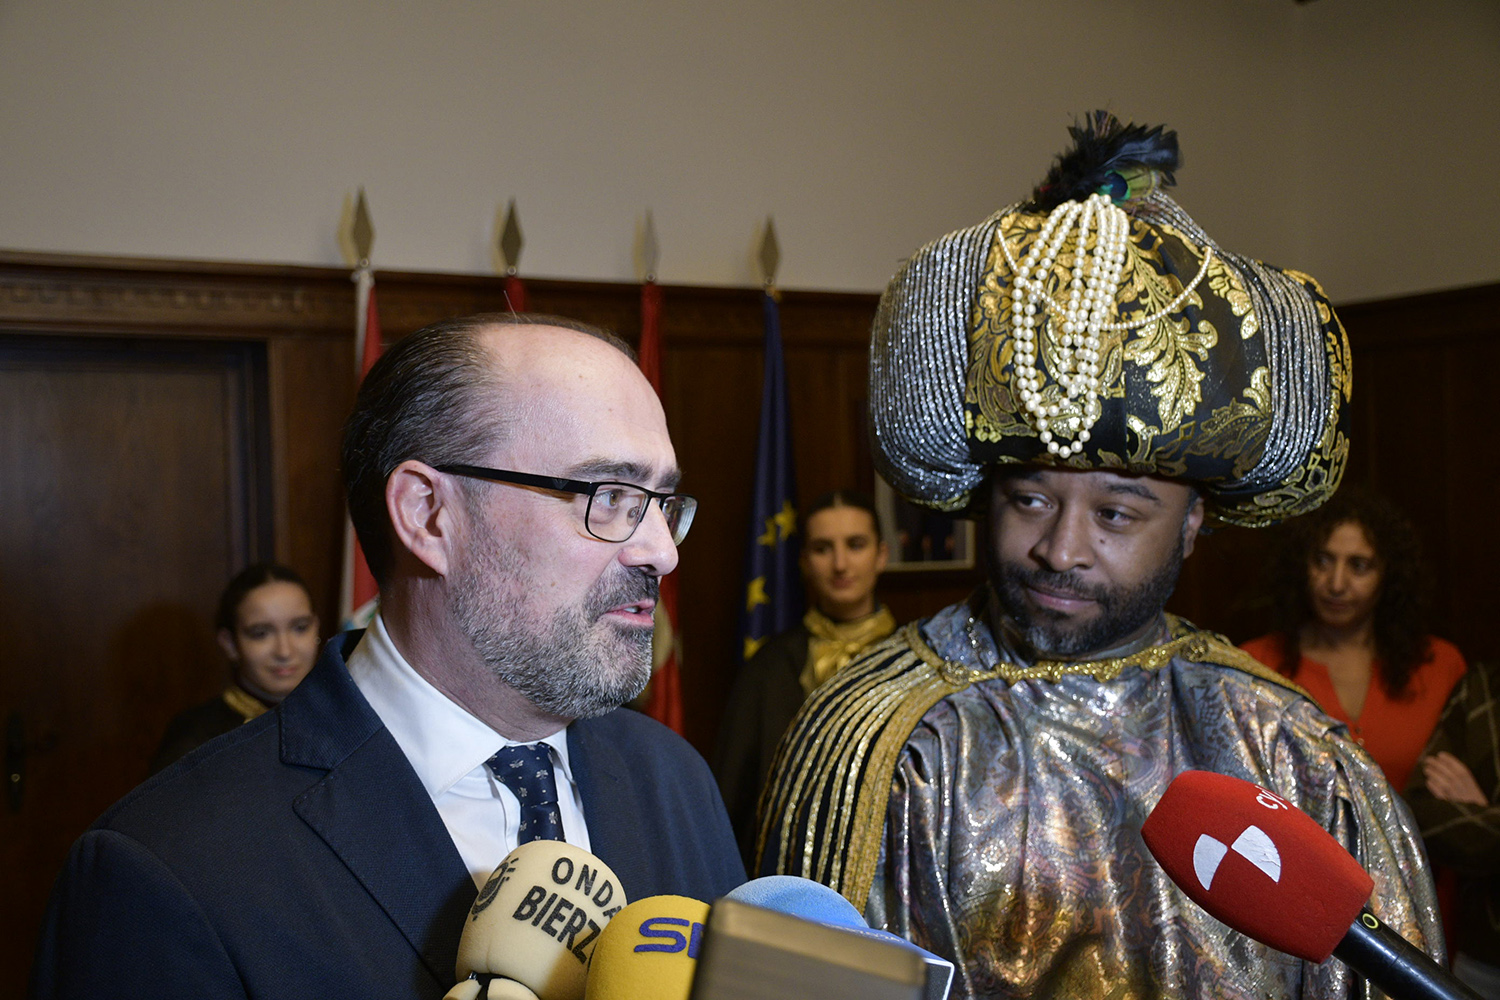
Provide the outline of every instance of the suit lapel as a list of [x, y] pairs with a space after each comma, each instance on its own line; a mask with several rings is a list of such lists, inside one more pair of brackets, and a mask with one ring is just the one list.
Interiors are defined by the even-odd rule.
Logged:
[[473, 882], [427, 793], [406, 758], [348, 675], [345, 658], [358, 640], [359, 632], [331, 639], [317, 667], [281, 707], [282, 760], [285, 764], [327, 770], [323, 778], [294, 800], [293, 810], [320, 836], [418, 952], [439, 983], [451, 984], [458, 940], [475, 893]]
[[640, 803], [634, 801], [626, 762], [613, 741], [603, 732], [608, 716], [575, 721], [568, 729], [570, 763], [579, 786], [592, 852], [609, 866], [619, 878], [628, 898], [634, 901], [647, 876], [647, 859], [640, 847], [646, 841], [640, 825]]

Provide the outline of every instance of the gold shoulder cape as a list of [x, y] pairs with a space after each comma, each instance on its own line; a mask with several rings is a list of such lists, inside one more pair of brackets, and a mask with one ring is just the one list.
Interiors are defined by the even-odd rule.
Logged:
[[757, 870], [800, 875], [832, 887], [863, 911], [875, 876], [893, 773], [899, 755], [919, 721], [940, 700], [984, 680], [1002, 679], [1010, 683], [1031, 679], [1055, 681], [1066, 674], [1083, 674], [1104, 682], [1115, 678], [1128, 667], [1157, 670], [1175, 658], [1230, 667], [1304, 695], [1303, 689], [1231, 644], [1226, 638], [1168, 614], [1169, 640], [1128, 656], [1106, 660], [1075, 662], [1042, 661], [1027, 667], [1001, 662], [988, 669], [944, 659], [924, 640], [919, 622], [910, 623], [824, 684], [807, 702], [780, 747], [760, 805], [760, 829], [757, 842]]

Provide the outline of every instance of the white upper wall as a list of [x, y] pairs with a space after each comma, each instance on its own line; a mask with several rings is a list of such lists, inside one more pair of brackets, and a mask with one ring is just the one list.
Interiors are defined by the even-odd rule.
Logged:
[[875, 291], [914, 247], [1024, 196], [1064, 146], [1072, 117], [1102, 105], [1129, 119], [1176, 128], [1184, 154], [1176, 197], [1224, 247], [1316, 274], [1337, 302], [1500, 280], [1500, 187], [1495, 176], [1500, 118], [1500, 5], [1491, 0], [1066, 0], [829, 0], [720, 4], [475, 0], [321, 0], [311, 3], [211, 0], [0, 0], [0, 249], [342, 265], [335, 233], [344, 195], [364, 185], [377, 231], [378, 268], [491, 273], [496, 210], [514, 196], [526, 239], [520, 270], [530, 276], [633, 281], [635, 234], [646, 209], [652, 209], [662, 248], [659, 278], [672, 283], [755, 284], [754, 246], [767, 213], [776, 216], [783, 287]]

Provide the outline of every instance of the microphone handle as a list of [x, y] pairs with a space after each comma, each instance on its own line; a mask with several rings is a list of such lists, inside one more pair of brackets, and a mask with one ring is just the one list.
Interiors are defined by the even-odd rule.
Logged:
[[1484, 1000], [1478, 994], [1368, 911], [1363, 909], [1346, 935], [1331, 953], [1394, 1000]]

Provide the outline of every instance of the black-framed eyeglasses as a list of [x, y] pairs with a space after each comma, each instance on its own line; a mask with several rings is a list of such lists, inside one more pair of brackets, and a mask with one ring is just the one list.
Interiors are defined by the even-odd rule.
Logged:
[[617, 482], [588, 482], [566, 478], [539, 475], [461, 464], [443, 464], [434, 466], [439, 472], [469, 478], [534, 487], [552, 491], [581, 495], [589, 498], [584, 517], [584, 526], [592, 536], [608, 542], [623, 542], [629, 539], [644, 518], [652, 500], [658, 502], [675, 544], [680, 544], [688, 532], [698, 505], [697, 499], [685, 494], [656, 492], [637, 485]]

